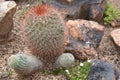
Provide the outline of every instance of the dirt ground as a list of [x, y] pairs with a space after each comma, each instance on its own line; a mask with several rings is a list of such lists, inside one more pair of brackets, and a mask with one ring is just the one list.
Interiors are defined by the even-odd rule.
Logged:
[[[12, 30], [12, 34], [14, 37], [12, 42], [8, 42], [8, 43], [4, 45], [0, 45], [0, 80], [66, 80], [64, 76], [62, 75], [55, 76], [53, 75], [42, 75], [39, 71], [35, 73], [30, 76], [27, 76], [23, 78], [24, 77], [19, 76], [8, 66], [7, 61], [8, 57], [13, 54], [15, 54], [20, 51], [27, 51], [27, 48], [22, 41], [22, 36], [20, 30], [20, 21], [19, 23], [17, 15], [14, 19], [15, 26], [13, 32]], [[96, 58], [100, 58], [99, 59], [107, 61], [114, 64], [114, 65], [118, 67], [119, 71], [120, 69], [120, 52], [116, 47], [113, 42], [110, 36], [110, 32], [115, 29], [118, 28], [120, 28], [120, 26], [115, 28], [110, 26], [105, 26], [105, 28], [104, 35], [100, 44], [98, 48], [97, 49], [98, 55], [100, 55]], [[110, 2], [120, 10], [120, 0], [109, 0]], [[18, 9], [16, 14], [16, 16], [18, 12], [19, 14], [19, 10], [23, 7], [22, 6], [26, 5], [26, 3], [21, 3], [18, 5]]]
[[[107, 61], [110, 63], [112, 63], [119, 68], [120, 71], [120, 48], [117, 47], [114, 43], [110, 35], [110, 33], [112, 30], [120, 28], [120, 26], [116, 27], [109, 26], [105, 26], [104, 36], [103, 37], [99, 46], [97, 50], [99, 56], [98, 57], [99, 59]], [[120, 10], [120, 6], [119, 3], [120, 5], [120, 0], [108, 0], [110, 3], [111, 4]]]

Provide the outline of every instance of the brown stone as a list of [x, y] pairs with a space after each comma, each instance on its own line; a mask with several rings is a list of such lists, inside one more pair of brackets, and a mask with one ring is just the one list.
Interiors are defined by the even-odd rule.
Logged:
[[65, 17], [65, 20], [74, 19], [83, 19], [92, 20], [96, 21], [101, 22], [103, 18], [103, 13], [106, 7], [106, 0], [51, 0], [53, 1], [48, 0], [44, 0], [44, 3], [53, 5], [53, 6], [57, 7], [60, 11], [64, 19]]
[[66, 22], [66, 25], [68, 29], [68, 38], [66, 47], [65, 51], [68, 52], [74, 53], [72, 54], [74, 55], [76, 59], [80, 60], [84, 60], [88, 58], [88, 56], [91, 57], [89, 56], [96, 57], [97, 55], [97, 51], [94, 49], [98, 47], [103, 35], [104, 31], [104, 27], [96, 22], [92, 21], [82, 20], [70, 20]]
[[120, 47], [120, 29], [115, 29], [117, 30], [113, 30], [111, 33], [111, 36], [113, 39], [116, 45]]
[[16, 11], [16, 3], [13, 1], [3, 1], [5, 2], [1, 2], [0, 5], [0, 44], [5, 43], [9, 37], [11, 32], [11, 30], [12, 30], [14, 25], [13, 24], [13, 16]]
[[120, 19], [115, 19], [117, 20], [112, 20], [111, 23], [110, 23], [112, 27], [119, 27], [120, 25]]

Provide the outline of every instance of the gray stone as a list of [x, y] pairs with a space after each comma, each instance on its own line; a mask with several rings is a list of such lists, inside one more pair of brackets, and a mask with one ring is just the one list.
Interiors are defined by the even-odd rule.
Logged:
[[9, 37], [11, 32], [11, 30], [12, 30], [14, 25], [13, 24], [13, 16], [16, 11], [16, 3], [13, 1], [4, 1], [0, 3], [0, 44], [5, 43]]
[[44, 3], [49, 4], [50, 4], [56, 7], [60, 10], [63, 17], [64, 18], [67, 20], [70, 19], [82, 19], [80, 18], [84, 19], [88, 19], [91, 20], [100, 21], [98, 22], [102, 21], [103, 17], [103, 13], [106, 7], [106, 0], [44, 0]]
[[93, 60], [90, 68], [89, 71], [87, 78], [87, 80], [119, 80], [119, 72], [118, 71], [113, 65], [103, 61], [96, 59], [97, 60]]
[[65, 51], [68, 52], [73, 53], [73, 55], [74, 55], [76, 59], [82, 60], [87, 59], [88, 55], [90, 56], [88, 57], [92, 56], [92, 58], [97, 56], [97, 53], [95, 49], [96, 48], [98, 47], [104, 33], [104, 26], [101, 25], [96, 22], [92, 21], [82, 20], [77, 19], [79, 20], [70, 20], [66, 22], [66, 25], [68, 29], [68, 37], [66, 43], [67, 43]]

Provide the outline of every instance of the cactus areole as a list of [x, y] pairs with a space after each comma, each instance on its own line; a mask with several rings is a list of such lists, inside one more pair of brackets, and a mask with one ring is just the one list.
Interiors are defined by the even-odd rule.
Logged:
[[43, 5], [39, 5], [35, 7], [34, 7], [29, 10], [25, 16], [25, 17], [22, 28], [23, 33], [24, 37], [24, 40], [29, 49], [30, 49], [31, 53], [37, 57], [45, 63], [46, 63], [53, 62], [51, 63], [55, 62], [56, 58], [63, 53], [65, 45], [64, 43], [66, 35], [65, 34], [65, 26], [64, 22], [59, 13], [53, 6]]

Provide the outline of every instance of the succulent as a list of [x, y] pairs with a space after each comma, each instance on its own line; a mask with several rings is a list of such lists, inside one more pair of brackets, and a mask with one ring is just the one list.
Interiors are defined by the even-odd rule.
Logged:
[[75, 60], [74, 56], [70, 53], [65, 53], [61, 55], [60, 55], [56, 61], [55, 65], [57, 66], [55, 67], [63, 67], [67, 68], [73, 66], [75, 62]]
[[22, 75], [27, 75], [37, 70], [42, 68], [43, 67], [43, 63], [34, 56], [33, 55], [29, 55], [22, 53], [20, 54], [19, 52], [18, 54], [10, 56], [8, 59], [8, 65], [12, 67], [10, 68], [12, 68], [18, 73]]
[[56, 61], [54, 60], [60, 55], [63, 53], [65, 45], [64, 42], [66, 38], [65, 33], [65, 27], [64, 22], [59, 13], [55, 8], [51, 6], [45, 5], [42, 4], [30, 9], [27, 14], [26, 13], [25, 19], [23, 23], [22, 29], [24, 36], [26, 45], [27, 45], [33, 55], [37, 56], [39, 59], [45, 63], [50, 63], [48, 62], [52, 63]]

